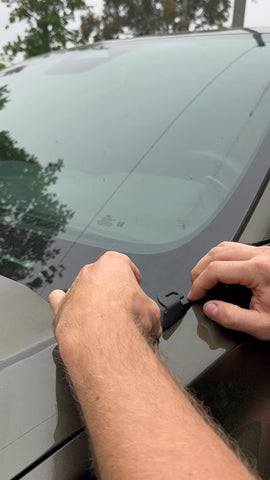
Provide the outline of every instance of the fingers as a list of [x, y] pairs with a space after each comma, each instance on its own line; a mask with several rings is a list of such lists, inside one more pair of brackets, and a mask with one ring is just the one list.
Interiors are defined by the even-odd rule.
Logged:
[[65, 296], [65, 292], [64, 292], [61, 290], [55, 290], [51, 292], [49, 296], [49, 302], [54, 314], [55, 315], [56, 315], [60, 305], [62, 301]]
[[269, 246], [256, 247], [230, 242], [224, 242], [214, 248], [204, 257], [200, 260], [193, 270], [191, 275], [193, 284], [188, 295], [189, 300], [195, 301], [200, 299], [219, 282], [227, 284], [239, 284], [248, 287], [252, 292], [252, 297], [249, 305], [249, 309], [243, 309], [238, 306], [228, 303], [215, 300], [205, 303], [204, 310], [205, 314], [210, 318], [227, 328], [242, 331], [262, 340], [270, 340], [270, 250]]
[[210, 301], [205, 304], [203, 308], [204, 312], [208, 317], [226, 328], [237, 330], [252, 335], [261, 340], [270, 340], [270, 323], [269, 314], [241, 308], [235, 305], [220, 301]]
[[193, 269], [191, 273], [191, 279], [193, 283], [196, 279], [209, 264], [214, 261], [243, 261], [251, 259], [255, 255], [257, 254], [258, 248], [247, 245], [234, 242], [222, 242], [222, 243], [210, 250], [196, 265]]
[[188, 300], [194, 301], [203, 298], [207, 291], [211, 289], [219, 282], [231, 284], [241, 284], [251, 289], [255, 287], [256, 276], [254, 276], [254, 266], [251, 262], [245, 261], [214, 261], [210, 263], [194, 281], [188, 296]]

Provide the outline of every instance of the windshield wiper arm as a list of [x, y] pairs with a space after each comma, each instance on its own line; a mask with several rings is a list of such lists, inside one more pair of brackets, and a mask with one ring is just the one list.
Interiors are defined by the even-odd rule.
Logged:
[[260, 241], [256, 242], [255, 242], [249, 245], [253, 246], [257, 246], [270, 245], [270, 238], [267, 238]]
[[[157, 297], [159, 302], [165, 309], [161, 311], [161, 324], [164, 332], [172, 326], [184, 316], [194, 302], [190, 301], [176, 291], [173, 291], [166, 294], [162, 294]], [[201, 300], [203, 304], [208, 301], [213, 300], [219, 300], [234, 304], [242, 308], [248, 309], [251, 300], [252, 292], [249, 288], [239, 284], [224, 284], [219, 282], [216, 286], [209, 290]]]
[[260, 33], [255, 30], [248, 28], [244, 28], [242, 29], [251, 33], [256, 42], [259, 47], [263, 47], [265, 46], [265, 42], [263, 40], [261, 33]]

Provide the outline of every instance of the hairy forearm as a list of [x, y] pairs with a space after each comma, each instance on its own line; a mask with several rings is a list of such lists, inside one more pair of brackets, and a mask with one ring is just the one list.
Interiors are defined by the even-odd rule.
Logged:
[[[59, 342], [60, 350], [81, 405], [86, 424], [89, 430], [101, 478], [105, 480], [172, 479], [188, 479], [193, 477], [202, 480], [221, 479], [247, 480], [253, 478], [232, 452], [215, 433], [191, 404], [185, 394], [173, 379], [154, 353], [131, 319], [124, 315], [119, 314], [116, 323], [112, 318], [110, 324], [96, 314], [91, 320], [92, 330], [83, 332], [80, 338], [66, 338]], [[109, 326], [118, 324], [117, 330]]]

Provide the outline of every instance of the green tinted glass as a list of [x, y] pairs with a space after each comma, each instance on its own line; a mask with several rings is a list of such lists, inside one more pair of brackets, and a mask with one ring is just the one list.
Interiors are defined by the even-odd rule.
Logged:
[[[259, 48], [252, 37], [198, 36], [192, 37], [170, 38], [113, 42], [103, 46], [67, 52], [29, 61], [21, 71], [1, 77], [2, 85], [7, 85], [7, 101], [0, 112], [0, 127], [30, 158], [14, 156], [6, 159], [3, 147], [0, 175], [5, 186], [5, 195], [12, 199], [17, 219], [2, 207], [2, 223], [15, 222], [17, 228], [24, 230], [31, 229], [49, 236], [55, 235], [70, 241], [116, 249], [119, 244], [124, 252], [162, 252], [183, 244], [204, 228], [217, 214], [235, 189], [250, 163], [268, 127], [270, 104], [268, 85], [270, 74], [269, 47]], [[26, 212], [18, 223], [20, 212]]]

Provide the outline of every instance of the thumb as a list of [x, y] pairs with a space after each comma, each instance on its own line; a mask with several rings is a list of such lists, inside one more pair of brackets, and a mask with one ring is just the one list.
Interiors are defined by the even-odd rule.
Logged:
[[219, 301], [210, 301], [204, 304], [203, 309], [206, 316], [227, 328], [242, 331], [255, 337], [262, 340], [270, 340], [270, 315], [266, 313], [250, 309], [245, 309], [230, 303]]
[[62, 301], [65, 296], [65, 292], [61, 290], [55, 290], [51, 292], [49, 296], [49, 302], [54, 314], [54, 316], [56, 315], [60, 305]]

